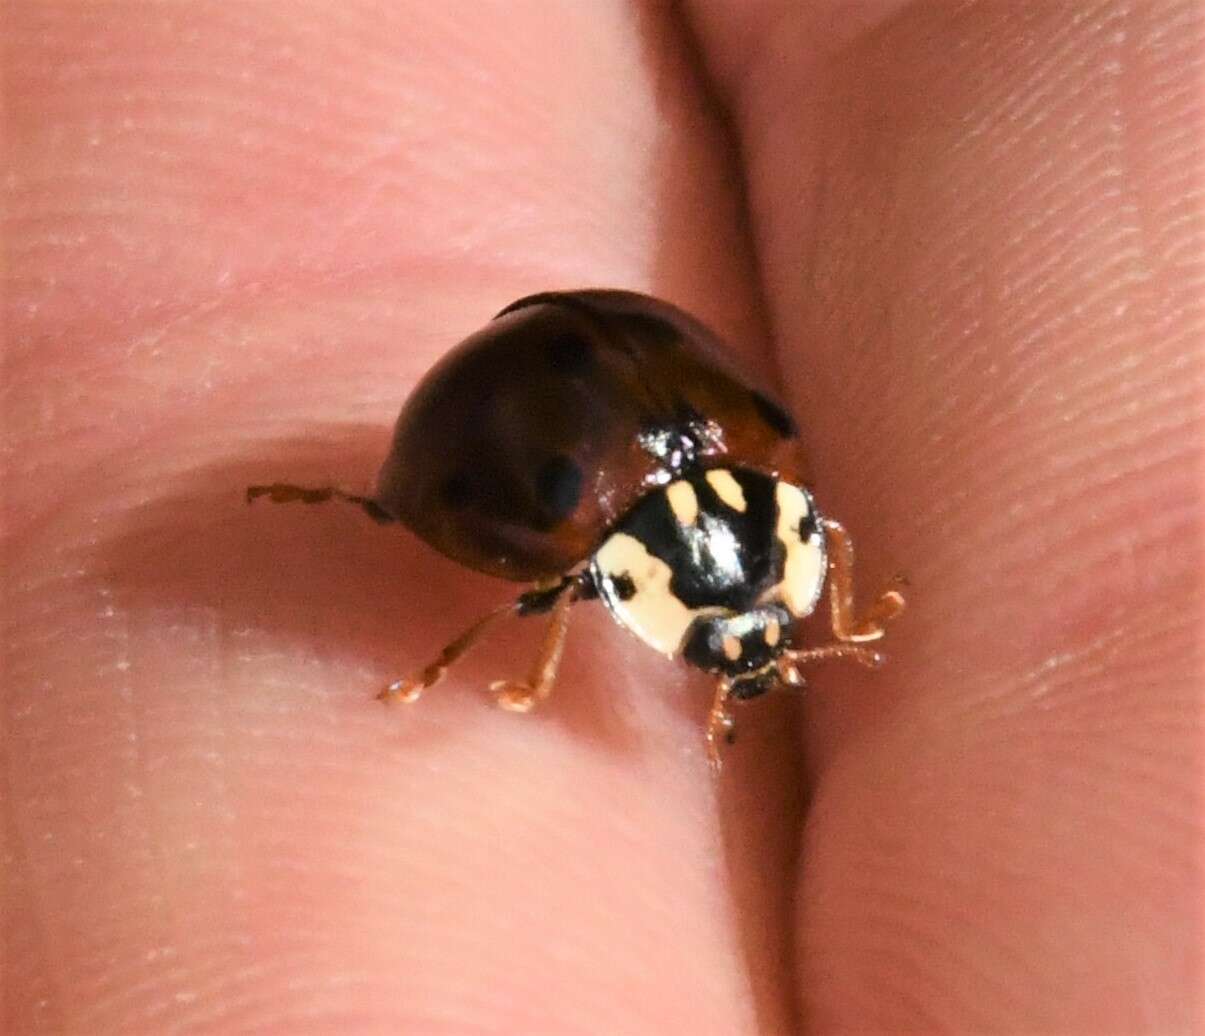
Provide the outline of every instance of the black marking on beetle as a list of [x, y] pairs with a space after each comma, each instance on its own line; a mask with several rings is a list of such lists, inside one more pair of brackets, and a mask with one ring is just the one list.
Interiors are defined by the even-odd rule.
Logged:
[[583, 377], [593, 370], [595, 363], [594, 349], [589, 340], [580, 334], [567, 330], [554, 335], [547, 346], [549, 365], [554, 372], [565, 377]]
[[587, 569], [579, 572], [566, 575], [556, 584], [546, 587], [538, 587], [521, 594], [517, 600], [517, 614], [522, 617], [547, 613], [562, 594], [569, 590], [577, 601], [595, 599], [599, 595], [594, 580]]
[[699, 515], [691, 526], [683, 526], [675, 517], [664, 489], [647, 494], [614, 528], [631, 535], [672, 570], [670, 589], [688, 608], [721, 607], [742, 613], [753, 607], [761, 593], [780, 580], [785, 552], [775, 533], [778, 512], [775, 497], [776, 480], [757, 472], [734, 468], [733, 473], [746, 497], [746, 510], [740, 513], [725, 506], [700, 471], [687, 477], [699, 501]]
[[570, 516], [576, 508], [581, 496], [583, 481], [583, 469], [571, 458], [560, 453], [542, 464], [536, 476], [535, 489], [545, 519], [552, 525]]
[[713, 622], [707, 619], [696, 619], [692, 624], [685, 639], [682, 651], [683, 658], [690, 664], [707, 672], [719, 672], [719, 660], [722, 656], [722, 647], [718, 633]]
[[627, 601], [634, 597], [637, 591], [636, 585], [627, 571], [609, 577], [610, 584], [617, 598], [621, 601]]
[[783, 438], [795, 438], [798, 434], [798, 427], [793, 417], [778, 404], [760, 391], [752, 390], [751, 395], [752, 401], [759, 414], [768, 426]]
[[801, 539], [805, 542], [819, 536], [820, 531], [817, 517], [809, 502], [808, 512], [800, 519], [798, 532]]

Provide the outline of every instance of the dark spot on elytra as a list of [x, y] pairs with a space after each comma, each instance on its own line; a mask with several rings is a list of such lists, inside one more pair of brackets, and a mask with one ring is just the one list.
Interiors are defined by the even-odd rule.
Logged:
[[553, 336], [548, 345], [548, 363], [553, 371], [566, 377], [583, 376], [589, 373], [593, 367], [595, 361], [593, 345], [581, 335], [571, 331], [564, 331]]
[[536, 477], [535, 489], [545, 517], [553, 523], [564, 520], [575, 510], [580, 499], [584, 474], [578, 464], [566, 455], [558, 455], [551, 458], [540, 467]]
[[636, 595], [636, 587], [634, 582], [631, 577], [626, 571], [617, 575], [610, 577], [610, 583], [617, 597], [622, 601], [627, 601]]
[[759, 414], [769, 427], [782, 437], [793, 438], [798, 434], [798, 426], [790, 414], [774, 401], [759, 391], [753, 390], [750, 395]]
[[461, 472], [452, 475], [445, 480], [440, 488], [441, 499], [448, 507], [458, 509], [467, 505], [472, 497], [472, 488], [470, 480], [465, 473]]

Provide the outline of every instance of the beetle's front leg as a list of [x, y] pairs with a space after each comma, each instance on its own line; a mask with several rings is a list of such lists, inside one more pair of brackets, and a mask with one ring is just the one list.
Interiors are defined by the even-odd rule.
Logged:
[[528, 712], [539, 702], [548, 697], [554, 684], [561, 659], [569, 621], [571, 607], [579, 599], [575, 585], [566, 592], [562, 590], [552, 606], [549, 620], [539, 654], [527, 681], [523, 682], [510, 680], [496, 681], [490, 685], [499, 706], [509, 711]]
[[555, 676], [563, 645], [569, 605], [581, 599], [585, 592], [581, 575], [570, 575], [551, 583], [540, 584], [514, 600], [493, 610], [476, 621], [443, 648], [431, 663], [407, 677], [393, 682], [377, 695], [378, 699], [387, 702], [413, 703], [429, 688], [441, 680], [451, 666], [474, 646], [499, 620], [509, 617], [522, 617], [551, 610], [552, 617], [539, 658], [528, 683], [497, 681], [489, 688], [498, 695], [499, 704], [514, 711], [528, 711], [537, 699], [547, 696]]
[[730, 708], [730, 703], [733, 686], [732, 681], [727, 678], [721, 678], [717, 683], [712, 706], [709, 714], [706, 734], [708, 758], [713, 771], [718, 773], [722, 766], [720, 742], [731, 743], [734, 739], [734, 722]]
[[424, 668], [409, 676], [391, 683], [377, 695], [378, 699], [388, 703], [399, 702], [410, 704], [417, 701], [423, 692], [440, 681], [451, 666], [475, 644], [479, 641], [485, 632], [504, 617], [522, 615], [521, 599], [495, 609], [476, 621], [442, 649], [436, 658]]

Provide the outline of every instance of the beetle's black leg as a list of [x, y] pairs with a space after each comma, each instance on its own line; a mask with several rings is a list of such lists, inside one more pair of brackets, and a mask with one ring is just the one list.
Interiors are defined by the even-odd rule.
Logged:
[[574, 600], [585, 600], [597, 598], [598, 592], [589, 570], [585, 569], [579, 572], [566, 575], [556, 582], [548, 584], [542, 584], [521, 595], [516, 603], [521, 615], [543, 614], [551, 611], [558, 598], [572, 587]]
[[821, 521], [826, 535], [829, 570], [828, 575], [833, 635], [840, 641], [846, 643], [864, 643], [880, 639], [885, 634], [885, 624], [904, 610], [905, 599], [897, 589], [885, 590], [864, 613], [855, 617], [854, 608], [853, 549], [851, 539], [842, 525], [834, 520], [825, 518]]
[[542, 645], [527, 681], [496, 681], [490, 685], [499, 706], [509, 711], [528, 712], [539, 702], [547, 698], [554, 684], [562, 655], [568, 627], [570, 609], [578, 599], [577, 585], [570, 583], [568, 587], [564, 586], [552, 606]]
[[246, 500], [249, 504], [259, 497], [266, 496], [273, 502], [280, 503], [297, 501], [309, 504], [328, 502], [333, 499], [353, 504], [361, 508], [377, 523], [386, 523], [394, 521], [394, 517], [386, 512], [371, 498], [349, 493], [334, 487], [309, 488], [285, 483], [274, 483], [269, 485], [257, 485], [249, 486], [246, 491]]
[[730, 709], [730, 700], [733, 687], [732, 681], [725, 677], [718, 680], [711, 709], [709, 713], [706, 733], [708, 758], [713, 771], [718, 773], [721, 768], [720, 741], [731, 743], [734, 739], [734, 722]]

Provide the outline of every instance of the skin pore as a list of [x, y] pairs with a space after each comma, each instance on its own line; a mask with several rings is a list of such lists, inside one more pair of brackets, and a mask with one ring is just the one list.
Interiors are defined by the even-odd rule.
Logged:
[[[689, 3], [674, 12], [623, 3], [499, 5], [445, 13], [426, 3], [230, 4], [13, 4], [6, 19], [6, 328], [1, 408], [4, 436], [4, 1032], [136, 1033], [165, 1031], [616, 1032], [1185, 1031], [1200, 1023], [1201, 745], [1201, 12], [1195, 4]], [[816, 666], [806, 696], [762, 699], [737, 712], [740, 736], [713, 784], [701, 740], [710, 682], [659, 659], [590, 604], [573, 618], [558, 690], [528, 717], [490, 708], [483, 688], [530, 666], [538, 628], [519, 622], [411, 708], [386, 711], [371, 696], [514, 589], [466, 571], [347, 507], [245, 507], [242, 487], [276, 478], [368, 489], [406, 392], [444, 351], [515, 297], [584, 284], [649, 290], [697, 314], [779, 382], [809, 444], [818, 506], [852, 533], [863, 594], [906, 572], [911, 606], [886, 638], [887, 667]]]

